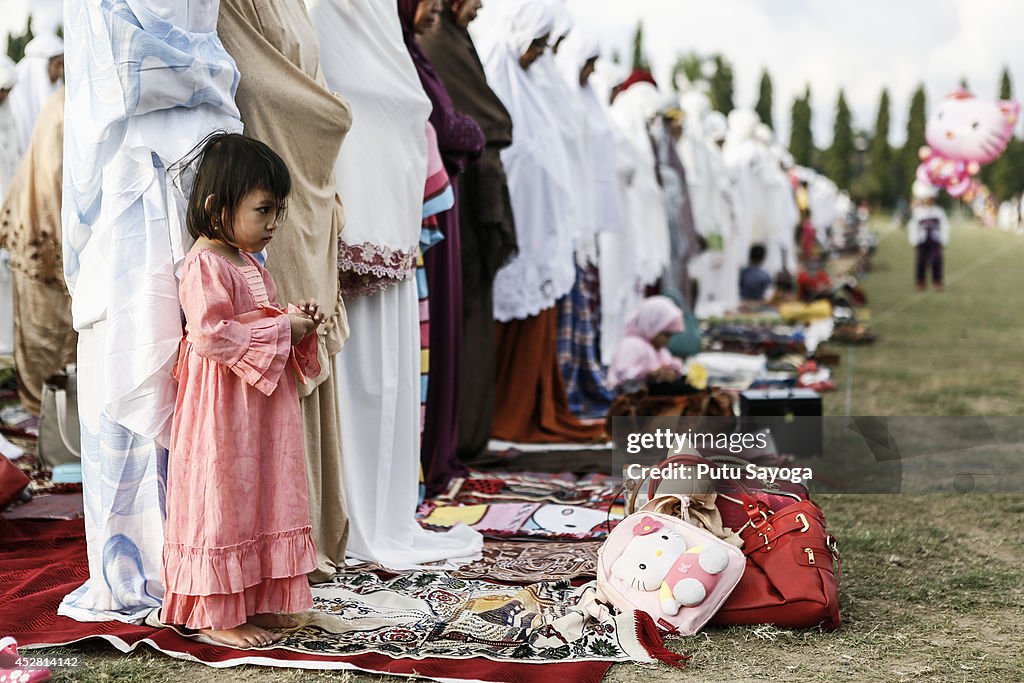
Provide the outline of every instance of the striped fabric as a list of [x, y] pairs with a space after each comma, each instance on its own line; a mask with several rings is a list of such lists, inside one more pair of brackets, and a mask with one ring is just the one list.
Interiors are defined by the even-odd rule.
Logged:
[[427, 394], [429, 381], [429, 294], [423, 256], [423, 248], [421, 247], [418, 252], [416, 263], [416, 279], [419, 298], [420, 358], [420, 432], [421, 439], [424, 430]]
[[[421, 443], [424, 432], [429, 381], [429, 292], [423, 254], [430, 248], [445, 238], [439, 229], [436, 215], [453, 207], [455, 199], [448, 175], [444, 168], [433, 127], [428, 122], [427, 126], [428, 150], [428, 173], [424, 194], [423, 219], [416, 262], [416, 275], [420, 332], [420, 437]], [[419, 481], [419, 496], [421, 503], [425, 495], [425, 476], [420, 464]]]
[[616, 394], [608, 387], [605, 373], [597, 357], [597, 339], [599, 304], [598, 298], [599, 286], [597, 267], [589, 265], [585, 268], [576, 267], [576, 280], [571, 292], [559, 302], [559, 320], [557, 344], [559, 366], [565, 383], [570, 408], [577, 417], [595, 417], [605, 415]]

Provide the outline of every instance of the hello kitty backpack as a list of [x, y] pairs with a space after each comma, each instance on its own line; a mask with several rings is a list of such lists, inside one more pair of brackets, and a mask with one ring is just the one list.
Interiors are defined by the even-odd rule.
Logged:
[[685, 497], [663, 496], [651, 500], [639, 511], [627, 517], [613, 529], [599, 551], [597, 570], [598, 598], [623, 611], [641, 610], [651, 616], [660, 629], [681, 635], [694, 635], [711, 619], [739, 583], [746, 565], [746, 559], [741, 550], [719, 539], [709, 532], [675, 516], [658, 512], [679, 500], [684, 514], [689, 500]]

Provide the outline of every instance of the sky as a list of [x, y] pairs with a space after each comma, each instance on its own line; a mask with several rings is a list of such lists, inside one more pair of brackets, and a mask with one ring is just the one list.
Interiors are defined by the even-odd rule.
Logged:
[[[881, 89], [888, 86], [891, 102], [891, 141], [900, 145], [904, 137], [910, 97], [918, 84], [925, 84], [930, 108], [966, 78], [975, 95], [995, 98], [1001, 69], [1008, 65], [1016, 94], [1024, 91], [1024, 2], [1015, 0], [733, 0], [565, 0], [580, 26], [599, 38], [607, 58], [617, 50], [625, 61], [632, 55], [632, 36], [638, 21], [643, 20], [646, 52], [660, 83], [669, 86], [669, 73], [678, 53], [722, 54], [733, 64], [736, 106], [754, 107], [762, 68], [767, 68], [774, 83], [774, 126], [787, 145], [791, 100], [810, 84], [815, 142], [820, 148], [830, 143], [837, 91], [843, 87], [857, 127], [873, 129]], [[29, 8], [36, 16], [36, 28], [53, 28], [60, 20], [62, 0], [0, 0], [0, 40], [6, 41], [7, 31], [23, 29]], [[489, 5], [498, 5], [502, 0], [484, 0], [486, 15]]]
[[911, 94], [923, 82], [930, 107], [957, 87], [962, 76], [976, 95], [995, 98], [1003, 65], [1009, 67], [1016, 94], [1024, 91], [1024, 2], [1012, 0], [741, 0], [566, 0], [579, 25], [598, 37], [609, 58], [616, 49], [627, 62], [632, 56], [632, 36], [638, 21], [643, 20], [646, 52], [659, 82], [669, 86], [669, 73], [678, 53], [695, 51], [702, 56], [720, 52], [733, 64], [736, 106], [754, 107], [762, 68], [767, 68], [773, 80], [775, 127], [787, 145], [791, 102], [810, 84], [815, 142], [819, 147], [830, 144], [837, 93], [842, 86], [858, 127], [873, 129], [881, 89], [888, 86], [891, 103], [891, 140], [897, 145], [903, 142]]
[[62, 0], [0, 0], [0, 41], [6, 52], [7, 37], [9, 32], [23, 33], [30, 12], [34, 17], [33, 22], [33, 30], [37, 35], [43, 30], [53, 30], [61, 23], [62, 5]]

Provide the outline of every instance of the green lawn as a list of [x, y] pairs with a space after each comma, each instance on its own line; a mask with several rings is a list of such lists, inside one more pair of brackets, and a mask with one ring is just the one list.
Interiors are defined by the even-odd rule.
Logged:
[[825, 398], [825, 413], [832, 415], [845, 415], [848, 369], [853, 368], [850, 415], [1024, 415], [1022, 335], [1024, 328], [1022, 296], [1024, 292], [1024, 238], [954, 219], [951, 243], [946, 252], [946, 291], [916, 291], [913, 280], [914, 254], [902, 229], [893, 228], [887, 221], [881, 230], [881, 245], [866, 280], [872, 324], [880, 339], [873, 346], [847, 349], [835, 374], [838, 391]]
[[[781, 631], [770, 627], [714, 629], [669, 643], [673, 649], [694, 655], [688, 670], [678, 672], [667, 667], [616, 665], [609, 674], [609, 681], [827, 681], [1010, 682], [1024, 680], [1024, 524], [1024, 497], [1011, 495], [832, 495], [818, 497], [843, 553], [841, 600], [845, 625], [835, 633]], [[866, 283], [873, 325], [881, 338], [873, 345], [845, 349], [836, 377], [839, 390], [825, 399], [826, 414], [845, 415], [848, 385], [851, 415], [1024, 415], [1024, 367], [1020, 359], [1024, 327], [1018, 293], [1024, 290], [1024, 238], [958, 222], [947, 255], [947, 289], [944, 293], [915, 292], [912, 279], [912, 252], [901, 229], [881, 227], [882, 241]], [[221, 671], [144, 652], [127, 658], [97, 645], [81, 650], [90, 666], [57, 674], [56, 681], [234, 681], [383, 680], [372, 676], [245, 668]]]

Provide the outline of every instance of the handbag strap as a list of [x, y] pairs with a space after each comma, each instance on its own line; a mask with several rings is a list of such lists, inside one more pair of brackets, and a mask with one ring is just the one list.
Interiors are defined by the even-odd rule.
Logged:
[[841, 564], [841, 557], [835, 537], [831, 534], [826, 534], [826, 546], [834, 560], [836, 568], [836, 579], [837, 587], [841, 582], [841, 577], [842, 573]]
[[[755, 524], [764, 520], [771, 514], [771, 510], [763, 502], [758, 500], [742, 482], [731, 479], [716, 480], [716, 489], [721, 490], [723, 485], [729, 487], [729, 492], [734, 493], [739, 499], [751, 523]], [[667, 458], [658, 465], [662, 468], [672, 465], [695, 465], [705, 464], [711, 467], [720, 467], [719, 464], [703, 456], [694, 454], [682, 454]], [[649, 497], [654, 499], [657, 488], [657, 481], [652, 478], [648, 489]]]
[[670, 514], [664, 511], [666, 506], [678, 501], [680, 508], [680, 517], [684, 522], [692, 523], [690, 517], [688, 510], [692, 500], [687, 496], [676, 494], [662, 494], [648, 501], [638, 512], [653, 512], [663, 514]]
[[59, 388], [54, 391], [55, 401], [57, 427], [62, 441], [67, 450], [75, 456], [81, 459], [81, 454], [79, 449], [74, 447], [68, 435], [67, 426], [67, 392], [66, 388]]

